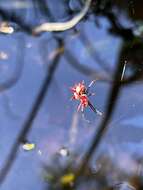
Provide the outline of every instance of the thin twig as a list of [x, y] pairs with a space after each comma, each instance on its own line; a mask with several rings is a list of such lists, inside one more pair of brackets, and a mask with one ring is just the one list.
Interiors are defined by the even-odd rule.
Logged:
[[61, 31], [63, 31], [68, 30], [72, 28], [81, 21], [81, 19], [85, 16], [88, 11], [90, 7], [90, 5], [92, 0], [86, 0], [85, 3], [84, 7], [83, 8], [80, 12], [80, 13], [75, 16], [75, 17], [68, 21], [64, 22], [47, 22], [35, 27], [33, 30], [33, 33], [40, 34], [38, 33], [45, 32]]
[[126, 67], [126, 63], [125, 62], [123, 69], [121, 77], [121, 81], [122, 81], [124, 76]]

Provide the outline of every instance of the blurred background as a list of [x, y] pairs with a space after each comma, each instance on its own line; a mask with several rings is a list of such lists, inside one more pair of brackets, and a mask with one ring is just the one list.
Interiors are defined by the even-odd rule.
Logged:
[[[79, 189], [83, 190], [118, 189], [124, 190], [135, 189], [139, 190], [143, 189], [142, 180], [143, 136], [143, 105], [142, 107], [143, 98], [142, 94], [143, 90], [142, 81], [143, 77], [143, 11], [142, 13], [143, 2], [138, 0], [119, 1], [105, 0], [92, 0], [87, 13], [82, 20], [69, 30], [53, 32], [43, 32], [35, 33], [34, 28], [45, 22], [65, 22], [78, 15], [85, 5], [86, 0], [12, 0], [0, 0], [0, 7], [0, 126], [0, 185], [1, 190], [19, 190]], [[103, 113], [101, 117], [87, 107], [84, 112], [84, 118], [81, 112], [77, 112], [78, 101], [70, 101], [72, 94], [69, 88], [84, 80], [86, 87], [92, 80], [96, 80], [94, 85], [89, 89], [96, 95], [90, 97], [90, 100], [95, 107]]]

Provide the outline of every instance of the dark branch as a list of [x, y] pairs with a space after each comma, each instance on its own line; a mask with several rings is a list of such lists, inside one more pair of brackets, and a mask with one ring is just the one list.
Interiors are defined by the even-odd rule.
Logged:
[[[26, 140], [27, 135], [32, 127], [33, 122], [38, 113], [39, 110], [47, 93], [48, 88], [51, 83], [53, 76], [59, 63], [59, 61], [61, 54], [58, 54], [53, 61], [53, 62], [50, 66], [46, 76], [45, 80], [44, 80], [38, 95], [33, 105], [29, 115], [23, 126], [21, 131], [17, 137], [6, 160], [4, 165], [0, 172], [0, 185], [2, 184], [12, 166], [18, 153], [18, 149], [20, 144], [24, 141]], [[63, 46], [62, 41], [59, 41], [59, 46]]]

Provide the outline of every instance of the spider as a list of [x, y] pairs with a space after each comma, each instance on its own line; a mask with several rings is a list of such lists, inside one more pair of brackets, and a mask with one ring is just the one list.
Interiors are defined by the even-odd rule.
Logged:
[[95, 83], [95, 80], [94, 80], [92, 81], [91, 81], [89, 85], [87, 86], [89, 87], [86, 87], [84, 81], [80, 82], [79, 83], [74, 85], [74, 86], [70, 88], [73, 94], [74, 95], [70, 98], [73, 100], [73, 99], [81, 101], [80, 102], [80, 103], [77, 109], [77, 111], [81, 111], [80, 110], [83, 112], [85, 108], [89, 106], [96, 114], [101, 115], [103, 114], [93, 106], [89, 100], [89, 97], [96, 94], [92, 93], [89, 92], [91, 86]]

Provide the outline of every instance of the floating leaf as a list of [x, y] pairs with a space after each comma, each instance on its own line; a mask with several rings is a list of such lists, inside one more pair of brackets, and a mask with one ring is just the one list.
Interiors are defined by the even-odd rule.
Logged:
[[22, 146], [24, 150], [29, 151], [34, 149], [35, 148], [35, 144], [33, 143], [24, 143], [26, 144], [22, 144], [24, 145]]
[[75, 175], [73, 173], [69, 173], [67, 174], [63, 176], [62, 176], [60, 180], [61, 184], [65, 185], [69, 184], [73, 182], [75, 178]]

